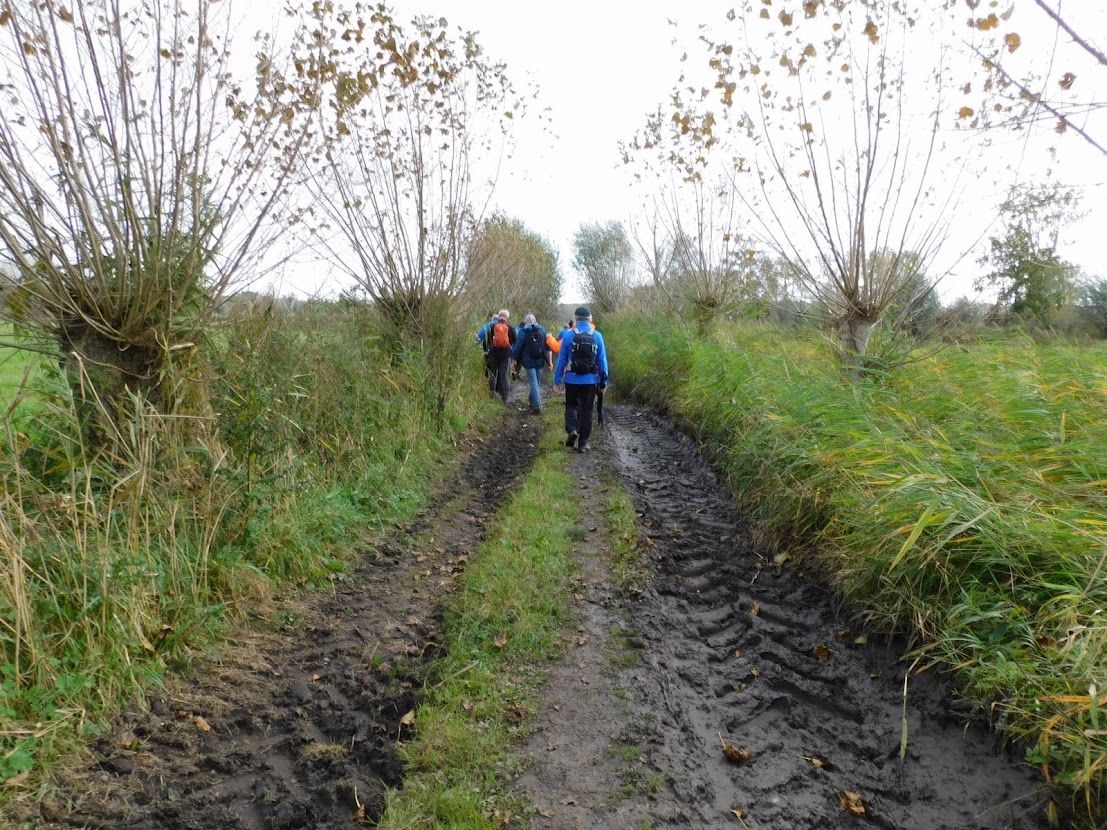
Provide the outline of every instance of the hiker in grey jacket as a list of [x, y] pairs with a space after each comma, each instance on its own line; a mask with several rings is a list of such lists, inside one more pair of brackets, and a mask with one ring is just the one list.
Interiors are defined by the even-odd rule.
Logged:
[[543, 368], [553, 368], [552, 350], [548, 343], [548, 334], [545, 328], [538, 323], [534, 315], [527, 314], [516, 341], [513, 352], [514, 358], [526, 370], [529, 386], [529, 398], [530, 408], [533, 413], [541, 413], [540, 374]]

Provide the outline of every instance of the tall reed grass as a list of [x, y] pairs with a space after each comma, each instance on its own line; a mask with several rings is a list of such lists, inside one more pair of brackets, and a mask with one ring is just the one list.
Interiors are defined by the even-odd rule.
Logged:
[[832, 576], [840, 591], [878, 627], [910, 631], [931, 661], [953, 670], [964, 695], [1009, 736], [1018, 740], [1055, 790], [1052, 817], [1067, 811], [1092, 827], [1107, 820], [1107, 419], [1107, 349], [1101, 346], [1043, 345], [1003, 339], [952, 348], [879, 378], [848, 382], [817, 338], [747, 325], [726, 326], [703, 338], [664, 321], [624, 318], [607, 322], [616, 384], [663, 407], [701, 435], [763, 540]]
[[484, 403], [477, 362], [448, 342], [428, 353], [426, 345], [391, 336], [363, 307], [321, 304], [286, 312], [249, 315], [222, 329], [208, 346], [212, 359], [206, 373], [211, 418], [184, 431], [135, 396], [128, 431], [107, 450], [84, 446], [76, 408], [64, 379], [43, 371], [34, 393], [36, 405], [5, 420], [0, 447], [0, 781], [8, 797], [37, 780], [42, 763], [158, 677], [169, 664], [205, 642], [227, 616], [261, 608], [281, 585], [320, 583], [338, 574], [379, 528], [410, 514], [420, 505], [458, 435]]

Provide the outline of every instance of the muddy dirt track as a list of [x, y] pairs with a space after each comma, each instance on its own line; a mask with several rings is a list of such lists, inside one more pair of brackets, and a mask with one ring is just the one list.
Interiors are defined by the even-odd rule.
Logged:
[[403, 717], [417, 706], [427, 664], [440, 650], [442, 621], [439, 606], [444, 595], [485, 536], [485, 526], [517, 477], [526, 473], [536, 457], [541, 421], [513, 408], [501, 433], [482, 443], [421, 519], [381, 550], [370, 551], [334, 591], [301, 610], [303, 621], [284, 634], [261, 634], [227, 648], [218, 663], [202, 674], [173, 683], [166, 698], [150, 700], [148, 712], [137, 714], [97, 746], [98, 762], [66, 786], [69, 803], [47, 798], [31, 822], [42, 827], [147, 828], [151, 830], [347, 828], [380, 815], [386, 788], [400, 785], [403, 774], [395, 743], [411, 736]]
[[[796, 830], [862, 826], [918, 830], [1043, 827], [1036, 772], [1003, 758], [991, 733], [970, 727], [950, 714], [948, 694], [930, 673], [911, 675], [908, 685], [908, 746], [905, 763], [899, 766], [905, 664], [891, 647], [862, 642], [826, 591], [800, 578], [753, 545], [725, 491], [690, 441], [662, 420], [626, 407], [610, 408], [605, 445], [641, 516], [655, 568], [651, 588], [630, 611], [641, 659], [617, 678], [632, 699], [633, 727], [647, 766], [665, 784], [651, 826]], [[736, 764], [723, 757], [722, 739], [749, 758]]]
[[[537, 807], [511, 825], [539, 828], [733, 828], [791, 830], [869, 826], [907, 830], [1041, 829], [1036, 772], [1004, 758], [990, 732], [968, 728], [950, 712], [948, 695], [931, 672], [909, 677], [907, 763], [899, 765], [904, 664], [891, 646], [863, 642], [827, 591], [798, 577], [752, 544], [731, 501], [691, 442], [662, 419], [620, 405], [608, 408], [608, 425], [595, 433], [592, 454], [569, 456], [584, 488], [613, 472], [635, 502], [650, 561], [646, 591], [621, 599], [611, 590], [594, 533], [577, 552], [589, 590], [567, 658], [552, 671], [533, 741], [519, 750], [525, 770], [514, 789]], [[98, 745], [99, 761], [72, 785], [69, 802], [43, 801], [37, 826], [159, 828], [345, 828], [378, 815], [386, 788], [403, 784], [394, 742], [410, 737], [404, 715], [416, 707], [428, 663], [441, 650], [441, 599], [477, 547], [514, 477], [530, 469], [542, 423], [515, 409], [500, 435], [480, 445], [439, 502], [383, 550], [373, 551], [330, 596], [303, 610], [306, 624], [239, 643], [205, 674], [177, 684]], [[723, 739], [749, 756], [735, 764], [723, 757]]]

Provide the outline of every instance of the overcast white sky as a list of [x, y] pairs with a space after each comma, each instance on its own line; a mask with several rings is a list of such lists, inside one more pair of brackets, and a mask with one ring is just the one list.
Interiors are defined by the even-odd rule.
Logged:
[[[549, 125], [522, 124], [514, 156], [501, 172], [492, 204], [550, 239], [559, 250], [566, 283], [562, 298], [573, 302], [582, 296], [571, 264], [573, 231], [584, 221], [626, 219], [637, 209], [626, 169], [621, 166], [617, 146], [643, 124], [645, 115], [665, 100], [677, 76], [681, 47], [694, 42], [699, 22], [721, 22], [734, 3], [705, 0], [566, 0], [556, 3], [527, 0], [395, 0], [390, 4], [401, 20], [417, 13], [447, 17], [451, 24], [477, 31], [488, 56], [505, 61], [517, 86], [538, 85], [541, 104], [550, 110]], [[1107, 164], [1100, 153], [1088, 150], [1076, 137], [1067, 137], [1058, 167], [1060, 181], [1086, 186], [1083, 207], [1089, 214], [1066, 232], [1061, 241], [1062, 255], [1094, 274], [1107, 277], [1107, 249], [1101, 240], [1107, 227]], [[971, 279], [977, 269], [969, 257], [964, 268], [952, 276], [942, 293], [949, 298], [971, 293]], [[1012, 163], [1023, 155], [1024, 139], [1011, 134], [998, 137], [996, 152], [1011, 154]], [[310, 290], [302, 274], [287, 274], [287, 284]], [[976, 199], [966, 210], [994, 211], [994, 206]], [[1039, 11], [1028, 7], [1019, 13], [1042, 21]], [[1107, 33], [1107, 26], [1092, 26], [1092, 35]], [[1081, 0], [1079, 5], [1100, 6], [1100, 0]], [[670, 45], [675, 35], [681, 39], [681, 46]], [[1032, 0], [1016, 0], [1024, 7]]]

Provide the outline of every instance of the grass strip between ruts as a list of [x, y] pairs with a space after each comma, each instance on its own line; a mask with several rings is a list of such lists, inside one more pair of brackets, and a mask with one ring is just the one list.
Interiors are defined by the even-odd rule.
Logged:
[[514, 489], [495, 526], [464, 575], [446, 610], [446, 655], [435, 668], [432, 684], [416, 714], [417, 737], [404, 749], [408, 770], [403, 789], [390, 792], [386, 811], [378, 826], [387, 829], [448, 827], [458, 830], [501, 827], [514, 808], [501, 786], [511, 774], [510, 745], [523, 734], [536, 711], [541, 663], [560, 655], [575, 569], [571, 552], [580, 514], [578, 494], [566, 471], [566, 456], [555, 429], [547, 429], [536, 464]]

